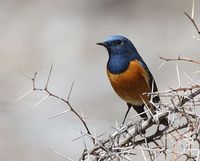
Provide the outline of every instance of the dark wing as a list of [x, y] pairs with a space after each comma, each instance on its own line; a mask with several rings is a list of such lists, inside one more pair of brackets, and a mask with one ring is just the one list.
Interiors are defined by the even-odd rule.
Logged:
[[[154, 86], [153, 87], [153, 92], [157, 92], [158, 90], [156, 83], [151, 73], [149, 72], [150, 77], [151, 77], [149, 81], [150, 85]], [[159, 95], [157, 95], [153, 98], [153, 102], [156, 103], [160, 102], [160, 98]]]
[[[152, 74], [151, 73], [146, 64], [140, 56], [140, 60], [139, 60], [145, 69], [148, 74], [149, 78], [149, 84], [151, 87], [151, 91], [153, 92], [157, 92], [158, 90], [157, 86]], [[160, 101], [160, 99], [158, 95], [156, 95], [155, 97], [154, 95], [153, 102], [155, 103], [159, 103]], [[153, 91], [152, 89], [153, 86]]]
[[[158, 90], [155, 80], [152, 75], [148, 68], [146, 70], [149, 76], [149, 85], [151, 86], [151, 90], [153, 86], [153, 88], [152, 92], [157, 92]], [[153, 97], [153, 102], [155, 103], [159, 103], [160, 101], [160, 99], [158, 95], [157, 95]]]

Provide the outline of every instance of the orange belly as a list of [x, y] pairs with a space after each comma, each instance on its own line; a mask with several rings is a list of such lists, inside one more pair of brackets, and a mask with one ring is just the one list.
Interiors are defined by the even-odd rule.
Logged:
[[143, 94], [151, 91], [149, 83], [149, 79], [148, 74], [142, 66], [140, 62], [138, 60], [134, 60], [130, 62], [128, 67], [127, 70], [122, 73], [118, 74], [114, 74], [110, 73], [107, 69], [107, 74], [111, 83], [112, 86], [115, 91], [122, 99], [128, 103], [130, 103], [133, 105], [139, 105], [144, 104], [144, 100], [146, 103], [149, 99], [147, 95], [145, 94]]

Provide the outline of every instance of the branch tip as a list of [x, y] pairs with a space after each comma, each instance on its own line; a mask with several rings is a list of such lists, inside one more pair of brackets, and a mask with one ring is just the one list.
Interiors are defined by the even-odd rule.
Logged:
[[52, 62], [49, 73], [45, 87], [46, 91], [47, 90], [49, 82], [51, 75], [53, 67], [53, 63]]
[[71, 85], [69, 93], [67, 99], [69, 101], [72, 91], [73, 87], [75, 82], [73, 81]]

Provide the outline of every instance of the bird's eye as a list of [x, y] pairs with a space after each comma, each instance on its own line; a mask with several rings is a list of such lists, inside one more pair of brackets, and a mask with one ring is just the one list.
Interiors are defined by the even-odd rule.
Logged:
[[122, 42], [119, 40], [117, 40], [113, 42], [113, 45], [117, 46], [121, 44]]

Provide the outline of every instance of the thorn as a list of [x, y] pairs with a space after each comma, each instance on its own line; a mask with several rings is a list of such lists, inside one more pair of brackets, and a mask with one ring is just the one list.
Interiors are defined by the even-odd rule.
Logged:
[[51, 66], [48, 77], [45, 87], [45, 89], [47, 89], [49, 82], [51, 74], [53, 68], [53, 64], [52, 62]]
[[180, 75], [179, 71], [178, 64], [176, 64], [176, 69], [178, 81], [178, 88], [182, 87], [181, 86]]
[[96, 137], [96, 138], [100, 138], [102, 136], [106, 134], [106, 132], [105, 132], [97, 136]]
[[194, 74], [200, 73], [200, 69], [199, 71], [195, 71]]
[[44, 97], [34, 105], [32, 110], [45, 100], [50, 96], [48, 95]]
[[81, 109], [81, 118], [84, 120], [88, 119], [87, 118], [86, 116], [85, 118], [83, 111]]
[[80, 132], [81, 134], [82, 135], [72, 140], [72, 142], [73, 142], [82, 138], [87, 135]]
[[129, 119], [127, 120], [132, 120], [137, 117], [145, 113], [150, 112], [151, 112], [149, 108], [147, 110], [139, 114], [137, 114], [133, 116]]
[[143, 149], [141, 149], [142, 154], [145, 161], [148, 161], [146, 157]]
[[163, 61], [164, 62], [160, 64], [158, 68], [159, 71], [162, 67], [163, 67], [166, 62], [166, 61], [167, 60]]
[[115, 122], [116, 129], [120, 128], [119, 127], [119, 125], [116, 119]]
[[69, 101], [71, 94], [74, 84], [74, 80], [71, 85], [69, 93], [67, 99]]
[[[148, 107], [148, 110], [150, 113], [153, 119], [153, 115], [154, 116], [147, 104], [141, 96], [141, 98], [143, 102], [146, 107], [147, 109]], [[147, 112], [147, 111], [146, 110], [146, 112]], [[141, 116], [141, 113], [140, 114]]]
[[120, 157], [122, 157], [122, 158], [128, 161], [132, 161], [133, 160], [129, 158], [131, 157], [125, 155]]
[[31, 93], [32, 91], [33, 93], [33, 89], [30, 90], [17, 98], [19, 100], [25, 97]]
[[78, 129], [74, 128], [76, 131], [83, 132], [81, 133], [93, 139], [97, 139], [95, 137], [90, 134], [84, 132]]
[[194, 16], [195, 4], [195, 0], [193, 0], [192, 7], [191, 17], [194, 21]]
[[193, 38], [199, 41], [200, 39], [197, 37], [193, 35], [192, 34], [192, 38]]
[[200, 66], [198, 66], [196, 70], [194, 70], [196, 71], [192, 73], [195, 74], [196, 74], [200, 72]]
[[33, 78], [30, 76], [20, 71], [20, 75], [21, 74], [27, 78], [28, 78], [32, 80]]
[[97, 137], [95, 125], [95, 122], [93, 120], [93, 134], [96, 139]]
[[67, 110], [66, 110], [55, 115], [51, 117], [48, 118], [51, 119], [52, 119], [62, 115], [71, 111], [71, 109]]
[[[87, 146], [83, 135], [82, 140], [82, 141], [84, 145], [84, 150], [86, 153], [87, 149]], [[82, 136], [82, 131], [80, 133]]]
[[191, 83], [195, 83], [194, 82], [184, 71], [183, 73], [186, 77]]
[[[154, 78], [152, 81], [151, 93], [155, 92], [154, 91]], [[150, 101], [152, 101], [154, 97], [152, 94], [150, 97]]]
[[38, 73], [39, 72], [35, 72], [34, 75], [33, 79], [35, 79]]
[[54, 150], [49, 148], [50, 151], [65, 159], [69, 161], [75, 161], [70, 158], [66, 156], [65, 156], [58, 152]]

